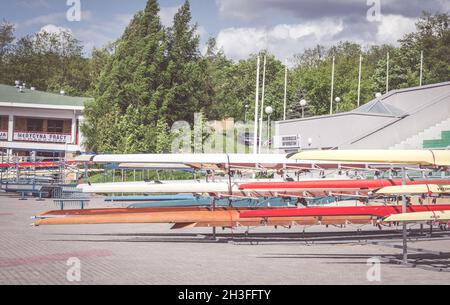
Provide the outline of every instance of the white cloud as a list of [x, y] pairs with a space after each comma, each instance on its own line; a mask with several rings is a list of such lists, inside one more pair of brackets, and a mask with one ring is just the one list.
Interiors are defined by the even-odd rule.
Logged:
[[114, 41], [118, 39], [122, 34], [126, 27], [130, 22], [134, 15], [132, 14], [116, 14], [112, 16], [111, 20], [105, 21], [93, 22], [98, 19], [91, 15], [90, 21], [87, 26], [80, 28], [74, 30], [74, 36], [82, 42], [84, 46], [85, 51], [89, 54], [94, 47], [102, 47], [109, 43]]
[[171, 26], [173, 22], [173, 19], [175, 15], [180, 8], [182, 6], [175, 6], [171, 7], [161, 7], [159, 16], [160, 14], [161, 23], [165, 26]]
[[397, 41], [406, 34], [415, 30], [415, 19], [396, 15], [385, 15], [380, 22], [373, 24], [374, 28], [374, 33], [359, 31], [358, 29], [350, 30], [346, 28], [344, 20], [339, 18], [327, 19], [306, 22], [301, 24], [280, 24], [270, 28], [264, 27], [254, 27], [228, 28], [220, 31], [217, 37], [217, 41], [218, 47], [223, 48], [227, 56], [235, 60], [248, 58], [249, 54], [254, 54], [262, 50], [266, 49], [280, 59], [290, 58], [294, 55], [300, 53], [306, 49], [314, 47], [319, 44], [329, 46], [346, 40], [364, 45], [383, 44], [397, 44]]
[[64, 12], [62, 13], [55, 13], [44, 15], [39, 16], [31, 18], [23, 22], [18, 23], [16, 27], [17, 29], [21, 29], [34, 26], [41, 26], [47, 24], [52, 24], [59, 23], [65, 20], [66, 16]]
[[[47, 14], [34, 17], [19, 23], [16, 26], [17, 29], [22, 29], [35, 26], [40, 26], [48, 24], [55, 24], [62, 23], [67, 21], [66, 16], [66, 12], [57, 12], [55, 13]], [[93, 13], [88, 10], [83, 10], [81, 16], [81, 21], [93, 21]]]
[[[222, 17], [228, 17], [246, 20], [256, 19], [264, 13], [272, 14], [282, 12], [291, 16], [306, 20], [320, 19], [326, 17], [347, 17], [351, 16], [364, 18], [369, 8], [373, 7], [373, 1], [357, 0], [341, 0], [337, 1], [323, 0], [253, 0], [249, 1], [237, 0], [215, 0], [219, 12]], [[381, 0], [381, 8], [382, 14], [393, 15], [401, 15], [407, 17], [419, 17], [423, 11], [437, 12], [436, 11], [446, 12], [450, 7], [449, 0], [410, 0], [406, 1], [402, 0]]]
[[256, 53], [264, 49], [274, 54], [280, 59], [292, 57], [295, 54], [300, 52], [306, 48], [312, 47], [319, 43], [332, 40], [333, 36], [342, 31], [343, 26], [341, 21], [324, 20], [317, 23], [310, 22], [303, 24], [281, 24], [271, 28], [230, 28], [222, 30], [218, 35], [217, 40], [218, 47], [223, 49], [228, 56], [236, 60], [247, 58], [249, 54]]
[[374, 43], [391, 43], [395, 44], [404, 34], [409, 33], [415, 31], [415, 24], [417, 20], [414, 18], [409, 18], [397, 15], [383, 15], [380, 23], [378, 27], [378, 31], [376, 37], [377, 41]]
[[119, 27], [123, 27], [123, 29], [130, 23], [134, 16], [133, 14], [116, 14], [113, 16], [114, 24]]
[[[250, 19], [254, 19], [259, 14], [262, 9], [256, 9], [254, 3], [257, 1], [253, 0], [252, 1], [232, 0], [215, 0], [217, 6], [219, 10], [219, 14], [224, 17], [228, 17], [242, 19], [246, 20]], [[264, 6], [259, 6], [261, 8]]]
[[200, 36], [200, 37], [204, 37], [204, 36], [208, 35], [208, 33], [205, 27], [204, 27], [200, 25], [197, 26], [196, 34]]

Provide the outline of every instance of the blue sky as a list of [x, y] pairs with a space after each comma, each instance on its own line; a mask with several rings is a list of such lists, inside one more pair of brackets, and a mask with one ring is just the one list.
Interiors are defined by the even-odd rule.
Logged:
[[[338, 1], [324, 0], [191, 0], [193, 20], [198, 26], [203, 45], [210, 36], [217, 37], [218, 43], [229, 57], [237, 60], [263, 49], [268, 49], [280, 59], [289, 58], [307, 48], [313, 47], [318, 44], [329, 45], [345, 40], [349, 40], [367, 45], [385, 43], [393, 43], [405, 34], [414, 30], [414, 23], [424, 10], [434, 12], [448, 12], [450, 8], [450, 0], [342, 0]], [[94, 47], [100, 47], [120, 37], [133, 14], [145, 7], [146, 0], [80, 0], [82, 13], [80, 22], [69, 22], [65, 16], [69, 7], [66, 0], [0, 0], [0, 16], [16, 25], [16, 36], [19, 37], [42, 30], [57, 31], [63, 28], [69, 30], [84, 43], [87, 54]], [[185, 0], [160, 0], [161, 18], [164, 24], [169, 26], [174, 13]], [[379, 2], [380, 18], [375, 21], [367, 18], [367, 11], [375, 7]]]

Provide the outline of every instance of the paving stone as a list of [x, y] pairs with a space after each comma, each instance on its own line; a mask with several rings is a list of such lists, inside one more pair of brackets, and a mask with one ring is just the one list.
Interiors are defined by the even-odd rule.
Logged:
[[[39, 202], [32, 199], [21, 201], [6, 194], [0, 194], [0, 284], [59, 284], [66, 285], [91, 284], [227, 284], [450, 284], [450, 273], [425, 270], [421, 268], [409, 268], [393, 264], [381, 264], [381, 282], [369, 282], [366, 277], [369, 267], [366, 260], [373, 257], [386, 257], [400, 254], [401, 250], [370, 244], [371, 240], [366, 240], [366, 234], [377, 234], [376, 229], [370, 226], [362, 229], [360, 241], [354, 233], [355, 226], [342, 229], [320, 227], [306, 228], [305, 236], [309, 242], [302, 240], [303, 227], [289, 229], [259, 228], [249, 232], [266, 241], [258, 243], [243, 240], [244, 229], [229, 231], [218, 230], [220, 242], [208, 242], [203, 238], [212, 232], [206, 228], [171, 231], [169, 225], [105, 225], [30, 227], [30, 217], [44, 211], [55, 208], [51, 200]], [[450, 236], [439, 234], [436, 240], [413, 242], [411, 246], [450, 253]], [[70, 267], [66, 263], [70, 257], [79, 258], [81, 265], [81, 282], [69, 282], [66, 276]], [[447, 269], [450, 265], [449, 257], [424, 256], [417, 258], [427, 259], [427, 265], [440, 263]], [[105, 204], [102, 197], [95, 197], [90, 207], [111, 207], [111, 204]], [[382, 237], [387, 241], [400, 244], [397, 238]], [[343, 234], [351, 235], [343, 240]], [[391, 234], [396, 232], [391, 230], [385, 232]]]

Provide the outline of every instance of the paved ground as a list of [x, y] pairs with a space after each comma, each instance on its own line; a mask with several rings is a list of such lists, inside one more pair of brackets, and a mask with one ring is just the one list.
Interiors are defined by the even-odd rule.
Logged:
[[[77, 275], [69, 259], [73, 257], [78, 258], [80, 265], [81, 284], [374, 284], [450, 284], [450, 273], [425, 270], [421, 268], [410, 268], [388, 263], [381, 264], [381, 282], [368, 282], [367, 275], [369, 268], [366, 261], [373, 257], [388, 257], [399, 254], [401, 250], [371, 244], [374, 238], [399, 244], [398, 233], [388, 231], [378, 232], [369, 227], [358, 235], [354, 233], [357, 228], [348, 228], [341, 230], [334, 228], [306, 228], [306, 234], [302, 235], [303, 227], [290, 230], [278, 230], [267, 228], [250, 231], [256, 234], [254, 239], [248, 240], [241, 234], [244, 230], [220, 231], [220, 242], [212, 242], [205, 240], [204, 236], [210, 233], [211, 229], [197, 229], [177, 231], [169, 231], [170, 225], [114, 225], [94, 226], [30, 227], [30, 216], [54, 208], [52, 201], [39, 202], [34, 199], [23, 201], [0, 193], [0, 284], [75, 284], [67, 280], [67, 275]], [[411, 247], [431, 249], [437, 251], [450, 252], [450, 235], [438, 234], [433, 241], [412, 241]], [[434, 256], [419, 254], [415, 259], [420, 259], [426, 268], [432, 265], [450, 268], [450, 255]], [[97, 198], [91, 206], [105, 206], [101, 198]]]

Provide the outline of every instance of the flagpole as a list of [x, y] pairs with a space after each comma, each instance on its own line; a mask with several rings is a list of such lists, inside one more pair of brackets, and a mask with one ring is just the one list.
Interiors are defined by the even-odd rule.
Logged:
[[287, 104], [287, 89], [288, 73], [287, 60], [285, 60], [285, 79], [284, 96], [284, 113], [283, 118], [284, 122], [286, 120]]
[[259, 142], [259, 148], [258, 153], [261, 153], [262, 149], [262, 145], [263, 125], [264, 112], [265, 94], [265, 90], [266, 70], [266, 56], [264, 56], [263, 71], [263, 76], [262, 91], [261, 104], [260, 117], [259, 136], [260, 137]]
[[363, 57], [361, 53], [360, 57], [359, 68], [358, 89], [358, 99], [357, 104], [358, 108], [360, 107], [361, 97], [361, 88], [362, 70], [362, 65]]
[[255, 116], [254, 121], [255, 119], [254, 126], [254, 138], [253, 149], [253, 153], [256, 154], [258, 153], [258, 127], [259, 99], [259, 86], [260, 66], [260, 56], [258, 56], [257, 59], [257, 67], [256, 86], [255, 107]]
[[334, 89], [334, 85], [335, 67], [335, 56], [333, 56], [332, 71], [331, 89], [330, 109], [330, 115], [334, 114], [333, 113], [333, 107]]
[[420, 71], [420, 87], [422, 87], [423, 83], [423, 67], [424, 57], [424, 53], [425, 52], [421, 51], [421, 56]]
[[388, 51], [387, 56], [387, 62], [386, 79], [386, 93], [390, 92], [389, 91], [389, 67], [390, 55]]

